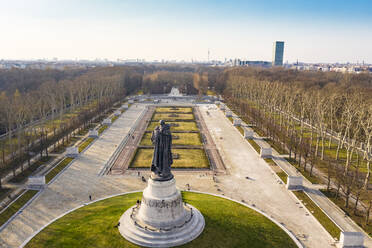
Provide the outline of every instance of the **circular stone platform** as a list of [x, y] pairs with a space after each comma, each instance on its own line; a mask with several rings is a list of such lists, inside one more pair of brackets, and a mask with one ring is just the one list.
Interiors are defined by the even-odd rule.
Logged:
[[119, 231], [126, 239], [138, 245], [149, 247], [171, 247], [181, 245], [189, 242], [198, 237], [203, 230], [205, 225], [204, 219], [201, 213], [194, 207], [188, 204], [184, 204], [180, 192], [176, 187], [175, 179], [164, 181], [157, 181], [150, 178], [147, 186], [143, 192], [142, 201], [125, 212], [120, 219]]

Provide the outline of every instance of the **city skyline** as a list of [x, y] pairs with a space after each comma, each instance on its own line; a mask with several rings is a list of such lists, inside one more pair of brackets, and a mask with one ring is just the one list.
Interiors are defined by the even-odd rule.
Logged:
[[171, 1], [142, 1], [138, 3], [126, 1], [81, 1], [77, 3], [70, 1], [54, 1], [38, 0], [36, 1], [1, 1], [0, 19], [2, 30], [2, 39], [0, 49], [0, 59], [40, 59], [44, 58], [73, 59], [87, 59], [106, 58], [110, 60], [139, 58], [149, 60], [207, 60], [210, 50], [210, 60], [220, 60], [236, 58], [271, 61], [272, 51], [272, 43], [277, 40], [285, 40], [284, 62], [288, 61], [292, 63], [296, 61], [334, 63], [359, 62], [372, 63], [372, 33], [368, 24], [372, 22], [372, 16], [369, 12], [372, 8], [372, 3], [362, 0], [351, 3], [346, 1], [311, 1], [311, 3], [301, 3], [289, 0], [278, 3], [274, 1], [204, 1], [200, 3], [196, 1], [183, 1], [175, 3]]

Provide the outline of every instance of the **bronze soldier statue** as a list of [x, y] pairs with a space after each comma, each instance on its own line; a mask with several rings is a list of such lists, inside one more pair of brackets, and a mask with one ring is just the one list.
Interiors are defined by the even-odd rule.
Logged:
[[173, 162], [172, 153], [171, 154], [172, 137], [170, 129], [170, 125], [165, 123], [163, 120], [160, 120], [160, 126], [157, 126], [152, 133], [151, 141], [154, 145], [154, 151], [152, 163], [151, 168], [152, 173], [151, 174], [151, 179], [158, 181], [165, 181], [169, 180], [173, 178], [173, 174], [171, 172], [171, 166]]

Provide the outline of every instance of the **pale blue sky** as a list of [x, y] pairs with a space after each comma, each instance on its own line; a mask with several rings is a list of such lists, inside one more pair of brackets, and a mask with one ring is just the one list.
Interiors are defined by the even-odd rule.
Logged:
[[171, 59], [191, 59], [206, 60], [209, 47], [211, 54], [211, 59], [238, 58], [253, 60], [271, 60], [272, 42], [276, 40], [286, 41], [284, 59], [293, 62], [297, 60], [308, 62], [364, 62], [372, 63], [372, 1], [364, 0], [345, 1], [317, 0], [308, 1], [292, 0], [231, 1], [161, 0], [154, 1], [84, 0], [0, 0], [0, 59], [72, 58], [87, 59], [103, 58], [114, 59], [120, 58]]

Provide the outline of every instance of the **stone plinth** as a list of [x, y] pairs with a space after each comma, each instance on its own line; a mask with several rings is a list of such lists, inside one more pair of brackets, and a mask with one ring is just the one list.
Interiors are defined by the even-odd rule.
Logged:
[[128, 102], [129, 104], [133, 104], [134, 102], [134, 100], [129, 100]]
[[45, 180], [45, 176], [29, 176], [27, 182], [27, 186], [31, 188], [36, 187], [40, 187], [44, 186], [46, 182]]
[[74, 158], [78, 156], [79, 154], [78, 147], [72, 146], [74, 147], [70, 147], [66, 148], [66, 156], [69, 157]]
[[120, 116], [121, 115], [121, 111], [115, 111], [114, 114], [116, 116]]
[[124, 104], [120, 107], [123, 109], [128, 109], [129, 108], [128, 104]]
[[226, 108], [225, 105], [221, 103], [220, 105], [220, 109], [223, 110], [227, 109]]
[[225, 113], [226, 117], [232, 117], [232, 111], [228, 110], [226, 110]]
[[303, 179], [302, 177], [288, 176], [287, 181], [286, 188], [289, 190], [294, 190], [292, 191], [298, 190], [302, 190], [303, 188]]
[[110, 118], [107, 118], [103, 120], [102, 124], [105, 125], [111, 125], [112, 121]]
[[260, 152], [260, 157], [263, 158], [271, 158], [272, 154], [272, 149], [269, 147], [261, 147]]
[[249, 139], [253, 139], [254, 134], [253, 130], [245, 128], [244, 129], [244, 138]]
[[241, 124], [241, 119], [237, 118], [234, 118], [233, 121], [233, 125], [236, 126], [240, 126]]
[[341, 232], [340, 237], [339, 247], [346, 248], [360, 248], [364, 247], [364, 235], [360, 232]]
[[205, 223], [204, 219], [200, 212], [191, 205], [183, 203], [181, 193], [176, 187], [174, 178], [167, 181], [155, 181], [150, 178], [147, 186], [143, 193], [142, 199], [141, 203], [131, 208], [124, 213], [120, 219], [120, 223], [119, 230], [123, 237], [131, 242], [141, 246], [150, 247], [171, 247], [181, 245], [189, 242], [199, 236], [204, 229]]
[[90, 129], [88, 133], [88, 137], [95, 138], [97, 138], [99, 136], [98, 131], [94, 129]]

